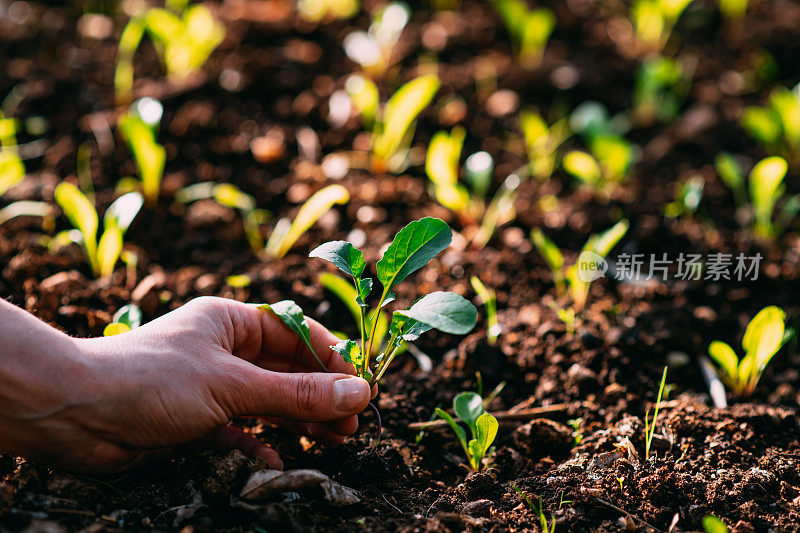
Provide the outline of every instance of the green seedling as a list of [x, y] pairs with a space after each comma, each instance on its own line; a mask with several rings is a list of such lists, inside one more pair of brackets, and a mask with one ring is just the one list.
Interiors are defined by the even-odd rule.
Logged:
[[[512, 482], [511, 486], [514, 490], [532, 511], [536, 512], [539, 518], [541, 530], [544, 533], [554, 533], [557, 525], [556, 518], [553, 514], [549, 524], [544, 510], [541, 497], [539, 499], [538, 508], [531, 499], [519, 486]], [[563, 491], [561, 495], [562, 503], [572, 503], [570, 502], [563, 502]], [[559, 504], [559, 509], [562, 507]]]
[[297, 7], [298, 12], [302, 18], [310, 22], [320, 22], [326, 20], [346, 20], [352, 18], [358, 11], [361, 3], [357, 0], [298, 0]]
[[[143, 204], [142, 195], [135, 192], [126, 194], [116, 200], [108, 207], [103, 218], [103, 231], [98, 242], [99, 217], [96, 209], [76, 185], [65, 182], [58, 185], [55, 191], [55, 199], [74, 228], [79, 231], [79, 239], [85, 250], [93, 275], [103, 278], [110, 277], [123, 249], [124, 235]], [[74, 234], [68, 231], [69, 236]]]
[[471, 285], [476, 292], [481, 303], [486, 308], [487, 330], [487, 338], [491, 346], [495, 344], [502, 329], [497, 319], [497, 299], [495, 291], [486, 287], [476, 275], [470, 278]]
[[722, 520], [712, 515], [706, 515], [702, 521], [703, 529], [705, 533], [728, 533], [729, 529]]
[[417, 117], [432, 101], [440, 86], [437, 76], [430, 74], [415, 78], [399, 88], [383, 107], [379, 109], [377, 88], [372, 81], [360, 76], [348, 79], [345, 88], [354, 104], [361, 114], [366, 126], [371, 122], [372, 132], [371, 167], [374, 172], [381, 173], [389, 172], [398, 173], [408, 166], [409, 149], [415, 132]]
[[789, 160], [793, 165], [800, 164], [800, 83], [791, 90], [781, 86], [775, 87], [772, 91], [766, 106], [753, 106], [745, 108], [740, 120], [743, 128], [753, 139], [760, 143], [770, 155], [779, 155]]
[[440, 408], [436, 408], [435, 413], [438, 417], [446, 421], [453, 430], [462, 446], [472, 470], [480, 470], [485, 467], [487, 458], [491, 456], [493, 452], [491, 446], [495, 439], [499, 425], [496, 418], [485, 410], [484, 403], [480, 395], [474, 392], [462, 392], [453, 399], [453, 410], [459, 421], [466, 424], [470, 433], [470, 439], [467, 438], [467, 433], [455, 418]]
[[335, 241], [323, 244], [312, 251], [309, 256], [328, 260], [348, 276], [353, 285], [355, 298], [360, 343], [349, 339], [340, 341], [333, 349], [348, 362], [354, 364], [357, 374], [373, 384], [379, 380], [406, 343], [417, 340], [421, 334], [432, 329], [453, 334], [465, 334], [473, 328], [477, 321], [477, 310], [473, 305], [458, 294], [447, 292], [435, 292], [425, 295], [408, 309], [394, 311], [389, 322], [388, 340], [380, 351], [379, 327], [382, 321], [378, 312], [395, 299], [393, 289], [415, 271], [421, 268], [448, 246], [452, 238], [452, 231], [443, 221], [429, 217], [410, 223], [398, 233], [377, 264], [377, 277], [383, 288], [375, 309], [371, 312], [366, 301], [372, 290], [372, 278], [362, 278], [366, 268], [363, 253], [345, 241]]
[[678, 188], [676, 192], [676, 199], [665, 206], [664, 215], [671, 218], [677, 218], [685, 216], [692, 216], [697, 210], [702, 199], [705, 182], [701, 175], [695, 175], [678, 184]]
[[785, 328], [785, 311], [775, 306], [770, 306], [761, 310], [751, 321], [746, 328], [742, 342], [745, 355], [740, 360], [731, 346], [723, 341], [713, 341], [709, 346], [709, 355], [717, 363], [717, 372], [720, 378], [735, 395], [745, 397], [752, 395], [768, 363], [781, 348], [794, 334], [793, 330]]
[[[754, 235], [760, 239], [771, 241], [782, 234], [800, 212], [800, 194], [784, 198], [786, 187], [782, 184], [789, 168], [786, 160], [778, 156], [767, 157], [756, 164], [751, 171], [746, 185], [742, 168], [732, 156], [723, 153], [716, 158], [715, 167], [721, 179], [734, 192], [734, 199], [739, 209], [741, 219], [748, 222]], [[750, 203], [747, 202], [748, 195]]]
[[252, 282], [251, 277], [245, 274], [241, 274], [237, 275], [230, 275], [226, 277], [226, 285], [234, 289], [235, 299], [241, 301], [245, 300], [245, 290]]
[[528, 110], [520, 113], [520, 126], [524, 137], [531, 174], [540, 181], [549, 179], [557, 164], [557, 150], [571, 135], [567, 118], [558, 119], [553, 125], [548, 125], [544, 118], [536, 111]]
[[344, 39], [343, 44], [345, 52], [350, 59], [361, 66], [373, 79], [382, 79], [395, 59], [393, 55], [394, 48], [403, 30], [410, 19], [411, 11], [407, 4], [400, 2], [392, 2], [380, 8], [373, 14], [371, 24], [367, 32], [360, 30], [349, 33]]
[[739, 22], [743, 21], [747, 11], [749, 0], [718, 0], [719, 8], [720, 12], [725, 19], [732, 22], [734, 21]]
[[494, 0], [493, 4], [504, 23], [516, 47], [520, 64], [526, 69], [533, 69], [539, 66], [542, 60], [545, 48], [556, 25], [556, 18], [551, 10], [544, 8], [530, 9], [524, 0]]
[[175, 198], [179, 203], [186, 204], [203, 199], [212, 199], [223, 206], [238, 210], [241, 215], [245, 234], [252, 250], [256, 253], [263, 252], [264, 244], [259, 227], [270, 218], [270, 212], [257, 208], [255, 199], [250, 195], [242, 191], [234, 185], [229, 183], [202, 182], [188, 186], [178, 191]]
[[140, 326], [142, 321], [142, 313], [140, 308], [134, 304], [129, 304], [120, 308], [114, 315], [111, 323], [106, 326], [103, 332], [103, 336], [111, 336], [127, 332]]
[[631, 16], [639, 48], [642, 53], [656, 52], [662, 50], [666, 45], [678, 20], [692, 0], [634, 0], [631, 9]]
[[591, 282], [598, 262], [604, 260], [610, 252], [626, 233], [629, 228], [628, 220], [621, 220], [609, 229], [601, 233], [590, 236], [581, 251], [576, 262], [567, 268], [565, 273], [565, 264], [562, 252], [538, 227], [531, 231], [531, 239], [550, 269], [559, 296], [570, 296], [574, 307], [579, 310], [583, 308], [587, 299]]
[[[26, 169], [23, 161], [18, 153], [16, 134], [18, 126], [16, 119], [6, 118], [0, 111], [0, 198], [10, 189], [22, 183], [26, 174]], [[50, 205], [44, 202], [32, 201], [16, 201], [1, 209], [0, 210], [0, 224], [17, 217], [23, 216], [42, 217], [45, 221], [45, 225], [51, 225], [52, 211]]]
[[635, 84], [633, 98], [634, 107], [633, 114], [635, 121], [641, 126], [648, 126], [656, 121], [665, 122], [671, 122], [678, 116], [681, 108], [691, 86], [691, 73], [685, 62], [680, 62], [671, 58], [659, 56], [654, 56], [646, 58], [641, 65]]
[[578, 150], [569, 151], [563, 158], [562, 166], [566, 172], [578, 179], [584, 184], [600, 192], [609, 192], [625, 181], [632, 163], [634, 154], [632, 145], [625, 138], [613, 135], [592, 137], [588, 142], [589, 152]]
[[667, 371], [666, 366], [663, 371], [655, 405], [653, 416], [652, 423], [649, 422], [649, 408], [645, 416], [645, 460], [649, 459], [651, 446], [654, 435], [658, 417], [661, 400], [665, 390]]
[[158, 201], [166, 159], [166, 149], [155, 140], [161, 116], [161, 104], [153, 99], [142, 99], [121, 116], [118, 122], [119, 131], [125, 140], [134, 158], [141, 182], [140, 187], [148, 204], [153, 207]]
[[471, 236], [471, 244], [480, 250], [486, 245], [498, 227], [509, 222], [515, 218], [514, 202], [516, 198], [516, 189], [529, 174], [527, 169], [519, 169], [507, 178], [487, 206], [486, 201], [486, 193], [491, 183], [494, 166], [491, 155], [483, 151], [474, 153], [465, 160], [463, 172], [469, 187], [459, 183], [459, 162], [465, 134], [464, 128], [456, 127], [449, 133], [441, 130], [434, 135], [428, 148], [426, 159], [426, 172], [433, 186], [435, 195], [440, 204], [454, 212], [465, 227], [473, 230], [463, 232]]
[[184, 80], [203, 66], [213, 50], [221, 43], [225, 36], [225, 28], [216, 21], [208, 8], [201, 4], [188, 5], [187, 1], [171, 2], [176, 12], [169, 9], [149, 8], [142, 13], [131, 18], [125, 27], [120, 38], [115, 76], [115, 90], [118, 104], [125, 104], [130, 102], [133, 89], [134, 77], [133, 58], [146, 32], [150, 36], [164, 64], [169, 78], [177, 82]]
[[582, 442], [583, 438], [583, 431], [582, 426], [584, 421], [582, 417], [574, 419], [567, 420], [567, 425], [573, 429], [573, 446], [578, 446]]

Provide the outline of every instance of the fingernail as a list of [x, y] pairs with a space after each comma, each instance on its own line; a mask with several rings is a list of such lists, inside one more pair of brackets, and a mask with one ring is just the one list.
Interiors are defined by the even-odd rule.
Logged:
[[334, 382], [334, 406], [337, 410], [348, 412], [360, 407], [369, 394], [369, 387], [366, 381], [360, 378], [353, 377], [340, 379]]

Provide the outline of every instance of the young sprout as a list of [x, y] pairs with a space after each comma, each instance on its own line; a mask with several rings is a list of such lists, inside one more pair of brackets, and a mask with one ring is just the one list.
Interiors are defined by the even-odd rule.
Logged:
[[520, 113], [520, 125], [525, 141], [531, 174], [540, 181], [549, 179], [556, 166], [557, 156], [557, 150], [571, 135], [567, 118], [563, 118], [548, 126], [544, 118], [533, 109]]
[[252, 279], [247, 274], [240, 274], [238, 275], [230, 275], [226, 277], [226, 285], [234, 289], [235, 299], [241, 301], [245, 300], [246, 296], [244, 290], [252, 284]]
[[142, 313], [140, 308], [134, 304], [129, 304], [120, 308], [114, 315], [111, 323], [106, 326], [103, 332], [103, 336], [111, 336], [127, 332], [140, 326], [142, 321]]
[[665, 206], [664, 215], [671, 218], [678, 218], [684, 216], [691, 216], [696, 212], [702, 199], [705, 182], [702, 176], [698, 174], [692, 176], [688, 179], [678, 184], [678, 189], [676, 192], [676, 199]]
[[188, 186], [178, 191], [175, 198], [179, 203], [186, 204], [203, 199], [212, 199], [221, 205], [238, 210], [241, 215], [245, 234], [252, 250], [256, 253], [262, 253], [264, 244], [259, 227], [269, 219], [270, 215], [268, 211], [256, 207], [255, 199], [250, 195], [242, 191], [234, 185], [229, 183], [202, 182]]
[[791, 90], [781, 86], [775, 87], [770, 94], [768, 105], [764, 107], [756, 106], [747, 107], [741, 115], [741, 123], [746, 132], [764, 147], [769, 154], [783, 156], [793, 164], [800, 164], [800, 83]]
[[[743, 171], [738, 162], [731, 155], [722, 153], [718, 156], [715, 162], [716, 169], [724, 183], [732, 189], [735, 201], [745, 220], [749, 219], [752, 232], [757, 238], [769, 241], [774, 239], [782, 234], [800, 211], [800, 195], [794, 195], [784, 199], [785, 188], [783, 184], [788, 168], [786, 160], [778, 156], [768, 157], [758, 162], [750, 172], [746, 189]], [[776, 215], [776, 209], [780, 202], [780, 209]], [[750, 205], [747, 205], [748, 190]]]
[[471, 276], [470, 281], [472, 286], [486, 310], [487, 327], [487, 338], [491, 346], [495, 344], [502, 329], [497, 319], [497, 300], [495, 291], [486, 287], [477, 276]]
[[110, 205], [103, 218], [103, 231], [98, 242], [99, 217], [96, 209], [81, 191], [71, 183], [65, 182], [58, 185], [55, 191], [55, 199], [74, 228], [80, 232], [80, 240], [86, 252], [93, 274], [98, 277], [105, 278], [110, 277], [123, 249], [124, 235], [142, 206], [143, 200], [141, 194], [134, 192], [123, 195]]
[[655, 431], [661, 400], [665, 389], [667, 372], [666, 366], [663, 371], [655, 405], [652, 424], [649, 421], [649, 408], [645, 416], [645, 460], [649, 459], [651, 446]]
[[459, 294], [447, 292], [435, 292], [425, 295], [408, 309], [393, 311], [389, 326], [389, 338], [382, 349], [378, 349], [381, 343], [379, 335], [380, 310], [394, 300], [394, 287], [430, 261], [450, 244], [452, 237], [451, 229], [441, 220], [428, 217], [409, 224], [398, 233], [377, 264], [377, 277], [383, 288], [377, 304], [371, 312], [366, 301], [372, 290], [373, 279], [363, 277], [366, 267], [362, 252], [345, 241], [328, 242], [313, 250], [309, 256], [328, 260], [349, 277], [355, 292], [350, 293], [358, 307], [356, 315], [361, 342], [345, 339], [332, 348], [347, 361], [354, 364], [358, 375], [374, 384], [379, 380], [406, 343], [414, 341], [423, 333], [432, 329], [453, 334], [465, 334], [473, 328], [477, 321], [477, 309]]
[[438, 417], [446, 421], [453, 430], [461, 444], [472, 470], [481, 470], [486, 466], [487, 460], [493, 453], [491, 446], [495, 439], [499, 426], [496, 418], [485, 410], [483, 399], [480, 395], [474, 392], [462, 392], [453, 399], [453, 410], [459, 421], [466, 424], [470, 432], [468, 440], [467, 433], [459, 423], [449, 414], [441, 408], [436, 408], [435, 413]]
[[640, 51], [644, 53], [660, 51], [667, 43], [678, 20], [692, 0], [634, 0], [631, 9], [631, 16]]
[[367, 32], [360, 30], [349, 33], [344, 39], [343, 44], [345, 52], [350, 59], [361, 66], [370, 76], [376, 79], [382, 78], [394, 60], [393, 55], [394, 47], [410, 18], [411, 10], [404, 2], [392, 2], [377, 10], [373, 15], [371, 24]]
[[298, 12], [302, 18], [310, 22], [319, 22], [325, 20], [344, 20], [352, 18], [359, 10], [360, 4], [358, 0], [299, 0], [297, 4]]
[[728, 533], [729, 529], [722, 520], [712, 515], [706, 515], [702, 521], [703, 529], [705, 533]]
[[775, 306], [770, 306], [761, 310], [751, 321], [746, 328], [742, 342], [745, 355], [740, 360], [729, 344], [721, 341], [713, 341], [709, 346], [709, 355], [718, 365], [717, 371], [721, 379], [731, 390], [735, 395], [744, 397], [752, 395], [759, 380], [768, 363], [795, 332], [785, 329], [785, 311]]
[[634, 107], [633, 112], [635, 121], [641, 126], [648, 126], [657, 120], [663, 122], [671, 122], [677, 117], [690, 88], [691, 82], [689, 69], [684, 62], [680, 62], [674, 59], [657, 55], [649, 57], [643, 61], [636, 79], [633, 98]]
[[587, 299], [591, 282], [602, 272], [597, 270], [599, 262], [603, 261], [610, 252], [626, 233], [629, 228], [628, 220], [621, 220], [604, 232], [590, 236], [581, 251], [576, 262], [567, 268], [565, 273], [565, 264], [563, 256], [558, 247], [538, 228], [534, 228], [531, 233], [531, 239], [550, 269], [559, 296], [569, 295], [575, 308], [582, 309]]
[[[398, 89], [382, 109], [367, 113], [375, 116], [372, 134], [371, 166], [373, 171], [378, 173], [391, 172], [398, 173], [407, 167], [409, 148], [415, 132], [417, 117], [432, 101], [440, 86], [437, 76], [430, 74], [415, 78]], [[377, 95], [377, 89], [366, 92]], [[367, 87], [370, 82], [362, 78]], [[362, 109], [357, 102], [355, 107]]]
[[556, 25], [556, 19], [551, 10], [544, 8], [530, 9], [524, 0], [494, 0], [494, 5], [507, 28], [509, 34], [517, 47], [520, 64], [527, 69], [533, 69], [539, 66], [542, 60], [545, 48]]
[[182, 1], [173, 7], [182, 10], [178, 13], [163, 8], [148, 8], [142, 13], [130, 19], [120, 38], [115, 77], [115, 89], [118, 103], [124, 104], [130, 101], [133, 87], [133, 57], [146, 31], [150, 36], [166, 68], [169, 78], [174, 81], [182, 81], [202, 67], [211, 53], [224, 40], [225, 30], [221, 24], [217, 23], [208, 8], [201, 4], [188, 6], [188, 2]]
[[163, 146], [157, 143], [156, 134], [160, 123], [162, 107], [158, 101], [150, 98], [140, 100], [121, 116], [118, 123], [119, 130], [126, 142], [134, 158], [141, 181], [141, 189], [148, 204], [154, 206], [158, 201], [163, 173], [166, 161], [166, 151]]

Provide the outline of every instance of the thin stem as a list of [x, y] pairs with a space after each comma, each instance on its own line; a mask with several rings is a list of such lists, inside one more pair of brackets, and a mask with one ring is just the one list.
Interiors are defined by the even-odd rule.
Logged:
[[371, 329], [368, 340], [368, 349], [364, 353], [364, 372], [366, 373], [369, 367], [369, 362], [371, 355], [375, 336], [377, 329], [378, 318], [384, 301], [391, 287], [385, 287], [377, 306], [375, 315], [372, 322]]

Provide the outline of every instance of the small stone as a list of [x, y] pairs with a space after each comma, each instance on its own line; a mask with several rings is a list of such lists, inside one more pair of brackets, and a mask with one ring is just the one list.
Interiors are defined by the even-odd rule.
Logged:
[[461, 512], [470, 516], [477, 517], [488, 517], [491, 513], [492, 501], [487, 499], [481, 499], [466, 503], [462, 507]]
[[486, 103], [486, 108], [489, 114], [497, 118], [505, 116], [514, 113], [517, 109], [519, 105], [519, 96], [516, 92], [506, 89], [501, 89], [492, 94], [488, 99]]

